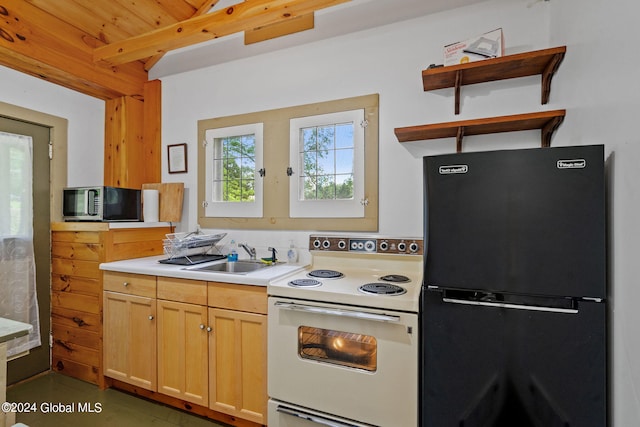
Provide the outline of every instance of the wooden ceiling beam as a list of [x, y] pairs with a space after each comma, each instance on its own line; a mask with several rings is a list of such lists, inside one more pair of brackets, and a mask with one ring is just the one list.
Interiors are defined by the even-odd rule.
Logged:
[[[192, 16], [193, 17], [200, 16], [206, 13], [213, 7], [217, 4], [219, 0], [206, 0], [200, 7]], [[146, 59], [145, 61], [145, 70], [148, 71], [164, 56], [164, 53], [158, 54]]]
[[126, 95], [142, 98], [144, 91], [144, 84], [148, 79], [142, 63], [138, 61], [114, 67], [103, 67], [93, 63], [93, 53], [95, 48], [103, 43], [99, 40], [53, 16], [24, 0], [3, 0], [0, 4], [0, 64], [24, 73], [32, 75], [101, 99], [109, 99]]
[[93, 59], [97, 63], [114, 66], [140, 60], [180, 48], [232, 34], [273, 24], [314, 12], [314, 11], [344, 3], [351, 0], [247, 0], [222, 10], [185, 20], [176, 24], [125, 40], [98, 47], [94, 51]]
[[314, 13], [310, 13], [298, 17], [274, 24], [245, 31], [244, 34], [244, 39], [245, 45], [256, 43], [294, 33], [313, 29], [315, 21]]

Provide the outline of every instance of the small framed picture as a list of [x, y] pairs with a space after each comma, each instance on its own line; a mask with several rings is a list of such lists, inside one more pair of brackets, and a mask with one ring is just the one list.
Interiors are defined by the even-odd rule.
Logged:
[[181, 143], [183, 144], [168, 145], [168, 173], [186, 173], [188, 169], [187, 168], [187, 143]]

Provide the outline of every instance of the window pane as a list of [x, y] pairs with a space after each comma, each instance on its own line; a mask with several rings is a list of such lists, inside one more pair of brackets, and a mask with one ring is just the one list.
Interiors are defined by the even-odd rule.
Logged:
[[354, 170], [354, 153], [353, 149], [344, 149], [336, 151], [336, 168], [335, 170], [336, 174], [343, 174], [347, 173], [351, 174]]
[[336, 149], [347, 148], [354, 148], [353, 123], [337, 124], [336, 127]]
[[333, 174], [335, 171], [335, 164], [334, 151], [323, 151], [318, 153], [318, 167], [317, 174]]
[[303, 189], [299, 192], [299, 200], [312, 200], [349, 199], [353, 198], [353, 178], [355, 157], [354, 150], [354, 137], [353, 122], [302, 128], [300, 134], [304, 141], [301, 145], [302, 151], [300, 161], [300, 167], [303, 171], [302, 176]]
[[213, 169], [213, 200], [231, 202], [252, 202], [255, 198], [255, 135], [237, 135], [214, 140], [214, 158], [212, 163]]
[[343, 174], [341, 175], [336, 175], [336, 199], [354, 199], [354, 189], [353, 174]]
[[317, 180], [317, 199], [335, 199], [335, 175], [318, 175]]
[[310, 199], [316, 199], [316, 178], [314, 174], [313, 176], [301, 177], [302, 184], [300, 187], [302, 193], [298, 195], [301, 200]]
[[255, 162], [253, 158], [252, 158], [247, 157], [242, 159], [242, 178], [245, 180], [253, 180], [255, 175]]
[[307, 128], [301, 129], [302, 151], [307, 151], [316, 150], [317, 132], [317, 128], [313, 127], [311, 128]]
[[317, 128], [317, 138], [318, 150], [330, 150], [335, 148], [335, 128], [334, 124], [329, 126], [323, 126]]
[[317, 165], [317, 152], [315, 151], [308, 152], [302, 153], [303, 175], [307, 176], [311, 176], [316, 175], [318, 170]]

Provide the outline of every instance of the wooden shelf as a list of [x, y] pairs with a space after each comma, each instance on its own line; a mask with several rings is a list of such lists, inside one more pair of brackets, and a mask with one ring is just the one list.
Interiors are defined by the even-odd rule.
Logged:
[[458, 65], [426, 69], [422, 71], [423, 88], [427, 91], [451, 87], [455, 88], [455, 114], [459, 114], [460, 108], [460, 86], [528, 76], [540, 74], [542, 78], [541, 97], [541, 103], [546, 104], [549, 99], [551, 80], [563, 59], [566, 51], [566, 46], [547, 49], [511, 55]]
[[539, 129], [541, 130], [541, 147], [550, 147], [552, 134], [563, 121], [566, 110], [554, 110], [550, 111], [478, 119], [398, 128], [394, 129], [398, 142], [406, 142], [453, 137], [456, 137], [457, 152], [462, 152], [462, 140], [464, 136]]

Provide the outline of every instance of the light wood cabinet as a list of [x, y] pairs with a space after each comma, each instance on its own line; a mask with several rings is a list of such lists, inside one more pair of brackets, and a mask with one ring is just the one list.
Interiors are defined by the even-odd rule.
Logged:
[[267, 396], [267, 296], [266, 287], [210, 282], [208, 292], [209, 314], [209, 323], [213, 329], [209, 342], [210, 407], [214, 410], [262, 424], [266, 424]]
[[99, 263], [130, 258], [162, 254], [162, 240], [171, 230], [170, 226], [156, 227], [137, 227], [112, 229], [108, 223], [90, 223], [67, 222], [51, 224], [52, 256], [51, 275], [52, 369], [60, 373], [104, 386], [102, 359], [103, 349], [103, 276], [99, 268]]
[[156, 299], [152, 298], [116, 292], [104, 291], [104, 375], [149, 390], [155, 391], [157, 387], [156, 320]]
[[[158, 299], [157, 303], [158, 313], [157, 347], [158, 353], [158, 392], [204, 406], [208, 405], [208, 341], [209, 329], [207, 319], [206, 294], [206, 282], [172, 279], [158, 277]], [[171, 301], [161, 298], [172, 297], [178, 301]], [[179, 301], [189, 301], [198, 303], [202, 305]]]
[[266, 343], [267, 331], [267, 315], [232, 310], [209, 308], [209, 323], [213, 329], [209, 343], [210, 408], [218, 411], [262, 424], [266, 424], [267, 396], [267, 347]]
[[[237, 426], [267, 425], [267, 298], [266, 287], [149, 276], [106, 271], [104, 275], [104, 355], [105, 375], [117, 381], [117, 386], [149, 398]], [[152, 376], [151, 369], [157, 370], [157, 377]]]

